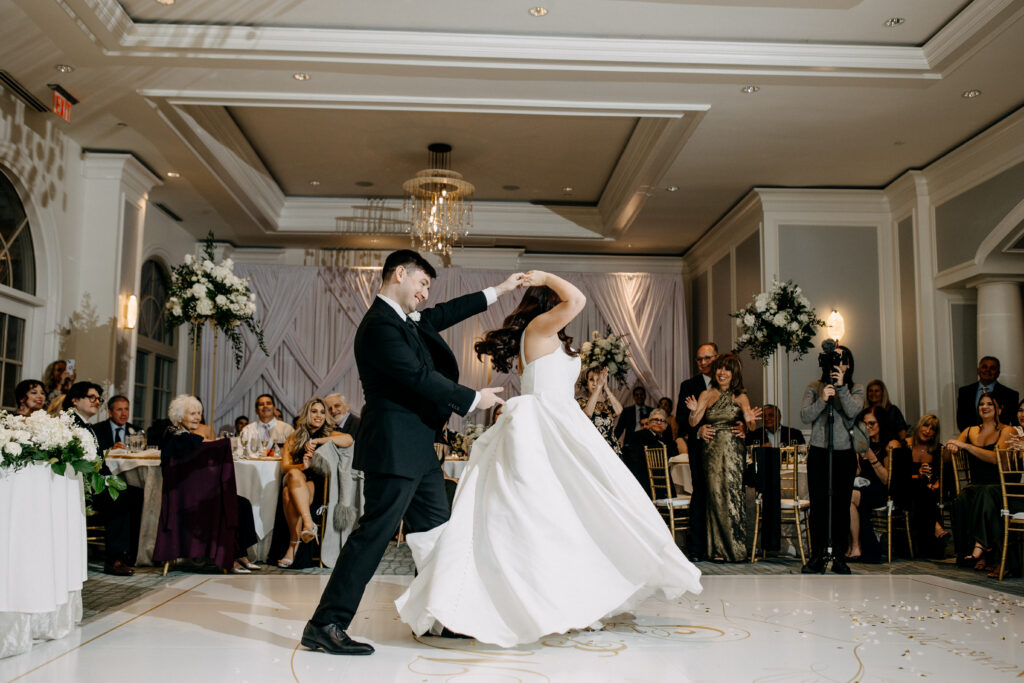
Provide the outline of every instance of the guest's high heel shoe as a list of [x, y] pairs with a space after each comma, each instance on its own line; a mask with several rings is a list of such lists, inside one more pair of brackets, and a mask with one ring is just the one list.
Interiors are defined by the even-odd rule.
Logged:
[[[312, 529], [303, 529], [300, 533], [300, 540], [304, 543], [308, 543], [316, 539], [318, 530], [318, 524], [313, 523]], [[312, 523], [312, 518], [308, 515], [303, 515], [303, 518], [308, 518]]]
[[[289, 568], [294, 562], [294, 554], [292, 560], [280, 559], [277, 563], [277, 565], [282, 568]], [[290, 545], [295, 547], [294, 553], [298, 546], [301, 541], [290, 541]]]

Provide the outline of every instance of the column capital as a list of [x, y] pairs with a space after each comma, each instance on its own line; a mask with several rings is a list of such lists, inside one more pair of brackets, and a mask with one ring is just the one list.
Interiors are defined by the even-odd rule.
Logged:
[[135, 204], [141, 204], [148, 196], [149, 191], [154, 187], [161, 186], [163, 182], [158, 175], [130, 153], [88, 152], [83, 154], [83, 174], [85, 178], [104, 180], [118, 180], [129, 201]]
[[1019, 285], [1024, 282], [1024, 274], [983, 274], [965, 281], [964, 286], [968, 288], [974, 288], [979, 289], [985, 285], [1006, 284]]

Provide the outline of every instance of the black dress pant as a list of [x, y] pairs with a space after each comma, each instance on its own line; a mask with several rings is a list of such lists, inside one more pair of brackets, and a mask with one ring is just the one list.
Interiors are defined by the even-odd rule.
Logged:
[[93, 505], [103, 520], [105, 544], [104, 555], [105, 564], [108, 566], [119, 560], [134, 564], [138, 543], [143, 497], [142, 488], [129, 486], [119, 493], [118, 497], [115, 501], [106, 493], [94, 496]]
[[[852, 450], [833, 450], [832, 473], [832, 547], [833, 557], [842, 558], [847, 554], [849, 545], [851, 496], [856, 469], [856, 457]], [[818, 558], [826, 551], [828, 536], [829, 489], [828, 452], [826, 448], [811, 446], [807, 457], [808, 490], [810, 501], [810, 530], [813, 555]]]
[[323, 627], [331, 622], [347, 629], [354, 616], [366, 586], [371, 579], [400, 523], [404, 519], [408, 527], [407, 532], [422, 532], [440, 525], [449, 519], [450, 511], [442, 471], [440, 465], [421, 475], [413, 478], [368, 472], [364, 474], [364, 513], [342, 549], [319, 604], [309, 622]]
[[707, 553], [707, 526], [706, 497], [707, 485], [704, 464], [704, 443], [698, 436], [687, 440], [689, 465], [691, 474], [692, 488], [690, 507], [690, 517], [686, 545], [686, 555], [704, 558]]

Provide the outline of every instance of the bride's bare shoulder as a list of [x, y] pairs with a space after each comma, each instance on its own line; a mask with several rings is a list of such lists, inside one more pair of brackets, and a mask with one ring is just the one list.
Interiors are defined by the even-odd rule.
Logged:
[[522, 341], [521, 358], [524, 364], [528, 364], [537, 358], [551, 353], [560, 343], [557, 334], [551, 335], [546, 334], [539, 331], [538, 327], [531, 323], [525, 328]]

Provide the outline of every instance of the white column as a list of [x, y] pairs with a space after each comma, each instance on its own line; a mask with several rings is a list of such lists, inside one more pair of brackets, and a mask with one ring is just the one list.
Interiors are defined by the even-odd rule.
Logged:
[[1021, 282], [1005, 280], [990, 280], [977, 283], [978, 349], [979, 357], [989, 355], [999, 358], [1001, 367], [1000, 383], [1020, 391], [1024, 377], [1024, 300], [1021, 295]]

